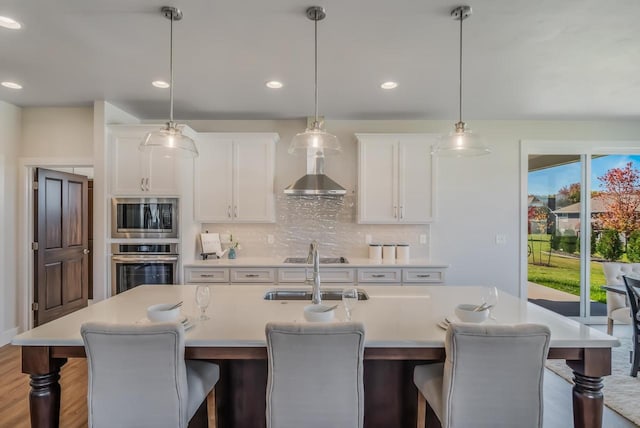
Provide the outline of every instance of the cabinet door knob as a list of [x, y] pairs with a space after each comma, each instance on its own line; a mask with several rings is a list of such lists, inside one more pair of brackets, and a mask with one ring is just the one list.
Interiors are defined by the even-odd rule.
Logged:
[[231, 212], [231, 206], [229, 205], [227, 210], [228, 218], [231, 218], [232, 217]]
[[257, 274], [245, 274], [245, 277], [248, 278], [256, 278], [260, 276]]
[[394, 206], [393, 209], [393, 217], [396, 218], [397, 218], [397, 206]]
[[144, 191], [145, 190], [144, 185], [144, 178], [141, 178], [140, 183], [140, 187], [141, 191]]
[[237, 218], [238, 216], [238, 211], [237, 206], [234, 206], [234, 217]]
[[83, 254], [87, 255], [91, 252], [90, 251], [89, 249], [83, 249]]
[[432, 275], [428, 274], [418, 274], [417, 277], [420, 278], [428, 278]]
[[400, 206], [400, 219], [403, 219], [404, 215], [403, 210], [403, 206]]
[[146, 191], [149, 191], [149, 178], [147, 177], [145, 181], [146, 181]]
[[372, 274], [372, 277], [375, 278], [384, 278], [385, 276], [385, 274]]

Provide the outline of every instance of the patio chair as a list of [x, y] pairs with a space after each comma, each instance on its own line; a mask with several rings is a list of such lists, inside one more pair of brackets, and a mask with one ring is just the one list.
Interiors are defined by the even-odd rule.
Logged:
[[633, 329], [633, 334], [632, 339], [633, 349], [632, 368], [631, 366], [630, 376], [637, 377], [640, 364], [640, 321], [639, 317], [640, 315], [639, 311], [640, 293], [640, 277], [622, 276], [627, 290], [629, 300], [631, 308], [631, 313], [634, 314], [633, 318], [634, 322], [632, 323]]
[[[610, 336], [613, 332], [613, 326], [615, 321], [625, 324], [630, 324], [631, 320], [629, 304], [627, 298], [623, 295], [610, 291], [606, 291], [607, 317], [607, 332]], [[631, 274], [640, 275], [640, 263], [604, 262], [603, 269], [606, 281], [606, 285], [613, 286], [624, 286], [623, 276]]]

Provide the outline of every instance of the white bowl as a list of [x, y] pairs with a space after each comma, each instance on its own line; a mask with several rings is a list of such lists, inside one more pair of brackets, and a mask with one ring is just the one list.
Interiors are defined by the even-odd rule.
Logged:
[[488, 318], [489, 314], [489, 310], [473, 311], [478, 306], [474, 304], [460, 304], [454, 310], [455, 314], [459, 319], [460, 321], [470, 323], [480, 323], [484, 321]]
[[173, 309], [169, 309], [175, 304], [169, 303], [162, 304], [158, 304], [147, 307], [147, 317], [150, 321], [155, 322], [169, 322], [177, 320], [180, 313], [180, 306]]
[[304, 316], [307, 321], [312, 322], [328, 322], [334, 319], [335, 313], [335, 309], [326, 310], [332, 306], [329, 306], [321, 304], [312, 304], [304, 307]]

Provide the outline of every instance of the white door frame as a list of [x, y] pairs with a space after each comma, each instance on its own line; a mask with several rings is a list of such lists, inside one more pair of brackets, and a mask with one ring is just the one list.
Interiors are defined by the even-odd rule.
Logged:
[[81, 167], [93, 167], [94, 162], [93, 158], [18, 158], [18, 188], [18, 231], [17, 235], [18, 247], [18, 270], [17, 274], [18, 284], [22, 286], [22, 290], [18, 291], [18, 309], [19, 331], [24, 331], [33, 328], [33, 318], [31, 314], [31, 306], [33, 302], [33, 286], [34, 282], [33, 273], [34, 266], [31, 245], [34, 239], [33, 232], [33, 172], [35, 168], [42, 167], [46, 168]]
[[[520, 244], [520, 295], [526, 299], [527, 293], [527, 239], [528, 229], [527, 225], [528, 175], [528, 157], [532, 154], [550, 154], [581, 155], [581, 161], [588, 160], [582, 165], [581, 176], [581, 181], [585, 181], [589, 186], [591, 173], [590, 162], [592, 155], [620, 155], [631, 154], [636, 155], [640, 154], [640, 141], [578, 140], [520, 140], [520, 169], [521, 173], [520, 182]], [[589, 314], [588, 302], [582, 297], [588, 289], [590, 270], [583, 262], [581, 268], [581, 314]], [[581, 239], [581, 254], [586, 254], [590, 238], [589, 222], [581, 221], [581, 235], [587, 239]], [[586, 188], [582, 189], [581, 199], [587, 202], [581, 206], [581, 218], [587, 218], [587, 214], [590, 210], [590, 198], [585, 197]], [[604, 322], [606, 317], [590, 317], [583, 316], [574, 318], [581, 322], [596, 323]]]

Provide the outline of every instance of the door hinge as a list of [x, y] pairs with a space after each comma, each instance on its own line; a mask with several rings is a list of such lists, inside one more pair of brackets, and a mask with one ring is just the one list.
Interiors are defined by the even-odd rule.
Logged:
[[31, 306], [32, 311], [38, 311], [39, 306], [37, 302], [33, 302]]
[[33, 190], [37, 190], [39, 189], [39, 185], [37, 181], [36, 181], [34, 182], [33, 183]]
[[38, 242], [32, 242], [32, 250], [37, 250], [39, 249], [39, 245]]

